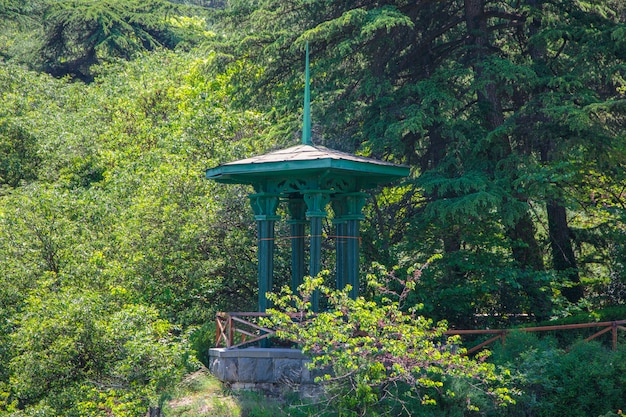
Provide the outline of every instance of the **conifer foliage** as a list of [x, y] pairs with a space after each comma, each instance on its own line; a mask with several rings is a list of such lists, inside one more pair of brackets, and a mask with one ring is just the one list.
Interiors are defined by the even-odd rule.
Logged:
[[90, 0], [63, 0], [49, 3], [44, 12], [43, 21], [45, 37], [42, 49], [46, 71], [56, 76], [69, 74], [88, 81], [92, 78], [90, 67], [103, 59], [120, 58], [128, 59], [143, 51], [149, 51], [161, 47], [171, 49], [183, 40], [172, 19], [181, 14], [182, 7], [164, 0], [151, 1], [143, 0], [118, 0], [106, 2]]
[[[255, 226], [245, 187], [219, 186], [202, 178], [206, 168], [297, 143], [302, 101], [304, 44], [311, 45], [313, 143], [409, 165], [413, 175], [400, 185], [373, 191], [361, 229], [362, 276], [382, 264], [397, 277], [412, 277], [412, 290], [399, 305], [364, 285], [357, 301], [328, 289], [328, 297], [364, 319], [379, 318], [391, 350], [404, 340], [393, 330], [396, 323], [414, 331], [416, 346], [431, 324], [445, 320], [452, 327], [508, 326], [512, 323], [572, 315], [584, 309], [589, 317], [621, 319], [626, 297], [626, 3], [622, 0], [361, 0], [357, 1], [305, 0], [0, 0], [0, 416], [144, 416], [149, 407], [155, 414], [182, 375], [207, 356], [215, 311], [254, 310], [257, 298]], [[346, 416], [354, 399], [394, 409], [415, 400], [414, 394], [438, 396], [431, 415], [453, 415], [449, 404], [467, 413], [467, 399], [490, 402], [471, 380], [443, 377], [444, 368], [418, 389], [403, 390], [425, 374], [404, 373], [383, 361], [358, 377], [362, 391], [348, 390]], [[532, 347], [508, 362], [521, 368], [513, 374], [524, 393], [508, 415], [550, 415], [550, 410], [567, 410], [571, 402], [554, 383], [554, 375], [543, 365], [563, 352]], [[363, 369], [377, 359], [378, 341], [365, 338], [329, 345], [328, 355], [346, 361], [348, 373], [361, 365], [337, 350], [368, 348]], [[597, 392], [623, 392], [623, 370], [598, 363], [594, 374], [608, 380]], [[289, 279], [289, 243], [277, 239], [275, 286]], [[319, 337], [331, 335], [335, 318], [349, 337], [353, 329], [347, 316], [320, 315], [330, 320], [317, 328]], [[594, 414], [615, 412], [623, 398], [593, 406]], [[398, 385], [370, 384], [372, 377], [407, 376]], [[574, 393], [592, 393], [581, 369]], [[482, 415], [504, 415], [504, 411], [480, 406]], [[439, 351], [456, 360], [454, 345]], [[407, 402], [385, 403], [388, 393]], [[443, 396], [448, 387], [459, 396]], [[435, 255], [427, 270], [419, 268]], [[331, 288], [329, 277], [319, 288]], [[367, 331], [375, 335], [378, 320]]]
[[[298, 2], [265, 1], [249, 11], [249, 2], [233, 2], [232, 19], [238, 19], [242, 44], [265, 69], [256, 79], [258, 90], [241, 87], [242, 101], [252, 98], [277, 110], [275, 97], [293, 97], [299, 69], [291, 65], [306, 39], [311, 45], [315, 118], [324, 134], [318, 139], [331, 146], [408, 164], [414, 168], [415, 177], [406, 189], [407, 197], [396, 197], [370, 213], [372, 239], [380, 243], [368, 247], [369, 260], [389, 260], [391, 264], [440, 252], [445, 256], [423, 279], [424, 302], [440, 316], [468, 327], [476, 315], [532, 313], [537, 319], [550, 317], [554, 303], [577, 304], [586, 296], [595, 296], [595, 289], [580, 282], [606, 283], [610, 255], [595, 244], [621, 220], [622, 195], [608, 190], [623, 182], [624, 148], [624, 51], [625, 5], [618, 1], [506, 1], [472, 0], [437, 2], [390, 1]], [[398, 221], [381, 227], [382, 213], [412, 213]], [[277, 23], [261, 29], [259, 20], [270, 17]], [[598, 195], [606, 196], [599, 207]]]

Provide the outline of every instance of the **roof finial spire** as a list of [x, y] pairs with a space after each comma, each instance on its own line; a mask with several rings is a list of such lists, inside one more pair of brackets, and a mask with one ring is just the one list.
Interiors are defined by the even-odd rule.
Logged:
[[302, 140], [302, 144], [307, 145], [312, 145], [311, 132], [311, 126], [310, 103], [310, 84], [309, 61], [309, 46], [307, 40], [306, 44], [305, 75], [304, 107], [303, 117]]

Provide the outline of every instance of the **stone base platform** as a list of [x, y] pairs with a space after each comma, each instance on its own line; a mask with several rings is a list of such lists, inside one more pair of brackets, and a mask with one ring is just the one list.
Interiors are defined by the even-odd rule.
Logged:
[[320, 390], [318, 385], [314, 383], [314, 377], [306, 365], [310, 360], [300, 350], [283, 348], [260, 348], [252, 347], [243, 349], [214, 348], [209, 350], [209, 369], [214, 376], [234, 390], [250, 390], [259, 391], [269, 395], [283, 396], [286, 392], [297, 392], [302, 397], [317, 397]]

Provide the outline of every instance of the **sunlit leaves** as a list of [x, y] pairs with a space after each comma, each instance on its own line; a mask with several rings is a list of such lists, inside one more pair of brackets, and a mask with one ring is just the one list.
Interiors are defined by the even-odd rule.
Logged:
[[14, 372], [11, 382], [16, 396], [26, 402], [44, 404], [61, 414], [76, 415], [73, 403], [85, 401], [89, 390], [115, 398], [115, 403], [123, 402], [135, 409], [130, 415], [137, 415], [149, 405], [158, 405], [165, 387], [169, 386], [185, 369], [183, 361], [186, 353], [184, 345], [172, 338], [170, 324], [160, 319], [156, 310], [140, 306], [119, 306], [94, 292], [66, 289], [49, 293], [43, 292], [29, 296], [24, 312], [18, 317], [19, 330], [12, 335], [12, 343], [15, 349], [15, 355], [10, 364]]
[[[405, 286], [396, 294], [379, 282], [375, 285], [380, 297], [380, 302], [368, 301], [361, 297], [354, 300], [348, 297], [349, 289], [342, 291], [332, 290], [322, 285], [322, 278], [307, 279], [295, 295], [287, 288], [271, 296], [275, 304], [268, 320], [277, 331], [277, 336], [297, 343], [311, 359], [311, 370], [319, 375], [316, 380], [327, 389], [327, 407], [340, 414], [354, 412], [363, 415], [391, 414], [396, 415], [411, 415], [416, 409], [408, 410], [401, 405], [417, 397], [423, 406], [433, 405], [447, 380], [468, 379], [484, 387], [485, 391], [497, 401], [505, 403], [513, 402], [508, 389], [502, 386], [497, 390], [488, 387], [504, 383], [492, 365], [465, 357], [457, 339], [445, 337], [446, 323], [435, 323], [423, 317], [402, 311], [400, 307], [410, 292]], [[328, 310], [317, 313], [312, 312], [309, 300], [313, 291], [320, 291], [328, 301]], [[422, 274], [420, 269], [405, 281], [412, 282]]]
[[[35, 165], [37, 170], [10, 168], [23, 177], [10, 181], [0, 197], [0, 325], [0, 377], [2, 381], [3, 408], [8, 409], [16, 398], [27, 411], [63, 415], [100, 415], [105, 409], [118, 415], [143, 416], [148, 405], [157, 406], [166, 391], [185, 370], [184, 359], [192, 357], [180, 335], [212, 319], [214, 311], [233, 305], [243, 306], [255, 299], [254, 233], [245, 190], [220, 187], [202, 178], [205, 169], [265, 148], [267, 143], [257, 138], [268, 122], [255, 110], [230, 111], [229, 82], [236, 72], [214, 73], [213, 54], [166, 51], [139, 56], [135, 61], [101, 65], [92, 84], [72, 83], [7, 65], [0, 73], [3, 101], [0, 105], [0, 120], [7, 128], [18, 125], [31, 141], [18, 141], [18, 136], [2, 135], [3, 169], [15, 160]], [[27, 146], [30, 153], [20, 152], [16, 145]]]

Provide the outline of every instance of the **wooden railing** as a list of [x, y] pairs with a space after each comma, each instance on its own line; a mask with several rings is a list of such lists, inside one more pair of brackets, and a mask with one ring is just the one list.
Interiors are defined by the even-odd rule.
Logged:
[[[264, 340], [275, 334], [274, 330], [258, 325], [259, 318], [269, 316], [265, 313], [255, 312], [219, 312], [216, 318], [216, 347], [236, 348]], [[617, 321], [599, 322], [575, 324], [546, 326], [508, 329], [466, 330], [451, 329], [445, 332], [446, 335], [493, 335], [490, 338], [469, 349], [466, 354], [471, 354], [479, 351], [490, 344], [499, 340], [506, 344], [506, 335], [514, 331], [531, 332], [570, 330], [592, 328], [602, 328], [598, 331], [583, 340], [588, 341], [592, 340], [608, 332], [612, 332], [612, 347], [614, 351], [617, 347], [618, 330], [626, 330], [626, 319]]]
[[216, 317], [216, 347], [224, 346], [228, 348], [235, 348], [250, 344], [266, 339], [276, 333], [273, 330], [263, 327], [258, 324], [259, 317], [267, 317], [267, 313], [255, 312], [219, 312]]
[[533, 327], [510, 329], [476, 330], [449, 330], [444, 334], [451, 335], [493, 335], [493, 336], [468, 350], [467, 355], [476, 352], [482, 349], [486, 346], [498, 340], [505, 344], [507, 334], [514, 331], [531, 332], [553, 331], [564, 330], [571, 330], [589, 328], [603, 328], [585, 339], [583, 341], [590, 341], [608, 332], [612, 332], [612, 346], [613, 350], [617, 350], [617, 330], [626, 330], [626, 320], [618, 320], [620, 321], [600, 322], [573, 324]]

